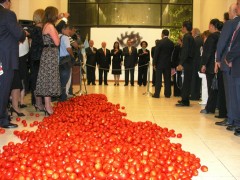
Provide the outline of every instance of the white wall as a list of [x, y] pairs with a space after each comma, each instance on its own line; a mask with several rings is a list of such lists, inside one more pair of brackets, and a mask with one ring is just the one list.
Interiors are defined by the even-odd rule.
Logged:
[[[121, 33], [124, 37], [126, 32], [128, 36], [131, 32], [134, 32], [134, 34], [138, 33], [141, 38], [140, 42], [144, 40], [147, 41], [148, 45], [147, 49], [150, 51], [153, 46], [155, 46], [155, 40], [157, 39], [161, 39], [161, 35], [162, 29], [158, 29], [134, 28], [91, 28], [91, 38], [94, 42], [94, 46], [98, 49], [101, 48], [101, 44], [104, 40], [107, 44], [107, 47], [110, 51], [113, 47], [114, 42], [117, 41], [117, 37], [121, 38]], [[110, 68], [110, 71], [108, 77], [109, 81], [114, 79]], [[124, 80], [124, 66], [122, 66], [122, 74], [120, 77], [121, 80]], [[138, 76], [138, 69], [136, 66], [135, 71], [135, 80], [137, 80]], [[153, 77], [152, 76], [152, 66], [150, 66], [150, 73], [151, 73], [150, 77]], [[98, 78], [98, 72], [97, 70], [96, 74], [97, 80]], [[136, 48], [138, 49], [141, 48], [140, 45]], [[150, 58], [150, 62], [152, 62], [152, 58]], [[127, 41], [127, 37], [124, 41], [125, 42]], [[122, 46], [121, 49], [123, 48]]]

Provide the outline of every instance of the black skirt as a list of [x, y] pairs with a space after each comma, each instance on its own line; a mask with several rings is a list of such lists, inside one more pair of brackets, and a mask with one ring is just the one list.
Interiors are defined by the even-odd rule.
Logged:
[[23, 89], [22, 82], [21, 82], [19, 70], [14, 70], [14, 74], [12, 83], [11, 90], [16, 89]]

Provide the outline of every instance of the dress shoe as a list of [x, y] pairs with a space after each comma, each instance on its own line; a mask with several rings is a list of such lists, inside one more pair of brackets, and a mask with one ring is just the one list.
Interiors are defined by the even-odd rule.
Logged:
[[227, 116], [224, 116], [216, 115], [215, 118], [227, 118]]
[[108, 86], [107, 82], [106, 84], [103, 84], [107, 86]]
[[165, 96], [165, 98], [170, 98], [170, 96]]
[[234, 125], [230, 125], [228, 126], [227, 126], [226, 130], [233, 131], [234, 131], [239, 127]]
[[240, 127], [238, 127], [237, 129], [236, 127], [234, 134], [235, 136], [239, 136], [240, 138]]
[[190, 106], [190, 104], [184, 103], [182, 102], [175, 105], [178, 107], [186, 107]]
[[131, 86], [134, 86], [134, 84], [131, 84]]
[[6, 125], [1, 125], [0, 127], [5, 128], [17, 128], [19, 126], [16, 124], [10, 123]]
[[176, 102], [181, 103], [182, 103], [182, 100], [179, 100]]
[[95, 83], [91, 84], [95, 86], [96, 84]]
[[224, 120], [219, 122], [215, 122], [215, 125], [224, 126], [230, 126], [232, 124], [228, 123], [228, 121], [229, 120], [225, 119]]
[[151, 96], [154, 98], [160, 98], [160, 96], [154, 95]]
[[205, 109], [203, 109], [199, 112], [205, 114], [215, 114], [213, 112], [209, 112]]
[[124, 86], [128, 86], [128, 84], [124, 84]]
[[102, 83], [99, 83], [99, 85], [102, 85]]

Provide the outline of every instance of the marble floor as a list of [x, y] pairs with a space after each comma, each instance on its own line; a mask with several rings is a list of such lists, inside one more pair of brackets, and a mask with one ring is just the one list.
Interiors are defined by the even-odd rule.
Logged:
[[[197, 101], [191, 102], [191, 107], [175, 107], [175, 103], [180, 99], [175, 97], [165, 98], [162, 93], [160, 99], [155, 99], [147, 95], [143, 95], [143, 93], [147, 92], [146, 87], [131, 86], [125, 87], [122, 82], [119, 86], [115, 87], [111, 81], [108, 86], [87, 86], [88, 94], [93, 93], [98, 93], [105, 94], [110, 102], [119, 103], [123, 106], [125, 106], [125, 110], [127, 114], [127, 118], [133, 121], [144, 121], [148, 120], [156, 123], [162, 127], [166, 127], [170, 129], [174, 129], [177, 133], [182, 133], [183, 138], [179, 139], [172, 139], [172, 142], [178, 142], [182, 144], [184, 150], [196, 154], [201, 160], [201, 164], [208, 166], [209, 170], [207, 173], [200, 172], [198, 177], [192, 178], [195, 180], [240, 180], [240, 137], [233, 136], [233, 132], [225, 130], [226, 127], [216, 126], [214, 123], [220, 120], [211, 115], [204, 115], [199, 113], [204, 106], [200, 106]], [[30, 116], [31, 111], [36, 114], [35, 109], [30, 104], [30, 95], [27, 95], [26, 100], [28, 107], [21, 111], [26, 114], [25, 118], [29, 123], [35, 120], [39, 121], [44, 117], [44, 113], [39, 113], [41, 117]], [[19, 142], [18, 138], [13, 135], [14, 129], [8, 129], [5, 134], [0, 135], [0, 148], [4, 145], [11, 141], [15, 142]], [[35, 128], [25, 127], [19, 123], [17, 130], [32, 130]], [[79, 89], [78, 86], [73, 87], [76, 93]], [[15, 115], [12, 122], [17, 123]], [[154, 91], [151, 86], [149, 91]]]

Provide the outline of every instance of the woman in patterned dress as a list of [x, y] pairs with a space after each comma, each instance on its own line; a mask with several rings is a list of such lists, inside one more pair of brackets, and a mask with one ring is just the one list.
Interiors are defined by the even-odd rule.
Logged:
[[40, 61], [40, 65], [39, 70], [36, 87], [36, 92], [34, 93], [38, 96], [40, 96], [44, 97], [45, 101], [45, 113], [49, 115], [53, 113], [53, 109], [51, 105], [51, 97], [55, 97], [60, 95], [61, 93], [60, 78], [59, 73], [58, 62], [59, 52], [58, 48], [60, 41], [57, 31], [55, 28], [54, 24], [55, 24], [58, 18], [58, 9], [54, 7], [47, 7], [45, 10], [44, 22], [42, 34], [43, 36], [43, 41], [44, 45]]

